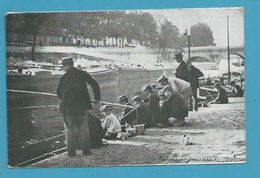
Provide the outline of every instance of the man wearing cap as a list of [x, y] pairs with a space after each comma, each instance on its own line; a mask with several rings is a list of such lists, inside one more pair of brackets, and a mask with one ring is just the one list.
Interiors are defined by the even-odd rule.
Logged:
[[[132, 125], [134, 120], [135, 120], [136, 116], [136, 112], [132, 112], [131, 113], [132, 109], [128, 107], [125, 107], [122, 109], [120, 122], [122, 125], [123, 126], [127, 123], [131, 125]], [[119, 96], [117, 102], [122, 105], [134, 107], [133, 106], [129, 101], [128, 98], [128, 95], [126, 94]], [[124, 131], [124, 128], [123, 129]]]
[[104, 122], [102, 124], [103, 129], [105, 132], [105, 139], [116, 139], [119, 132], [121, 132], [121, 125], [117, 117], [112, 113], [113, 107], [108, 105], [105, 105], [100, 108], [100, 109], [104, 114], [106, 116]]
[[191, 97], [192, 93], [190, 85], [190, 83], [178, 78], [168, 78], [165, 76], [163, 76], [159, 78], [158, 82], [163, 86], [169, 85], [171, 86], [174, 93], [179, 93], [183, 98], [185, 105], [187, 108], [188, 110], [188, 105], [190, 97]]
[[175, 75], [176, 77], [186, 81], [189, 82], [188, 72], [188, 68], [186, 63], [183, 60], [183, 56], [182, 52], [179, 51], [175, 53], [175, 58], [176, 60], [179, 64], [179, 66], [177, 67]]
[[161, 108], [162, 120], [164, 124], [171, 124], [175, 126], [181, 126], [185, 124], [185, 118], [187, 115], [188, 111], [183, 100], [183, 99], [180, 94], [173, 91], [171, 86], [169, 85], [167, 85], [159, 92], [164, 94], [166, 98], [163, 102]]
[[89, 116], [88, 110], [92, 109], [90, 97], [86, 83], [90, 84], [94, 93], [96, 103], [100, 102], [100, 88], [97, 82], [86, 72], [75, 68], [72, 57], [63, 57], [62, 60], [62, 64], [64, 68], [65, 73], [60, 79], [57, 90], [57, 97], [61, 100], [60, 109], [62, 113], [65, 127], [65, 133], [66, 137], [67, 151], [69, 156], [76, 156], [76, 151], [77, 139], [79, 143], [82, 150], [83, 155], [87, 155], [90, 154], [90, 149], [89, 126], [88, 124]]
[[143, 102], [140, 96], [136, 95], [138, 96], [133, 97], [132, 100], [134, 106], [136, 110], [136, 118], [134, 124], [134, 125], [139, 124], [144, 124], [146, 128], [150, 127], [154, 125], [154, 119], [150, 109], [149, 105]]
[[154, 120], [155, 124], [160, 122], [160, 108], [159, 106], [160, 98], [153, 90], [151, 85], [146, 85], [145, 87], [144, 85], [143, 91], [147, 92], [148, 96], [148, 103], [152, 113]]

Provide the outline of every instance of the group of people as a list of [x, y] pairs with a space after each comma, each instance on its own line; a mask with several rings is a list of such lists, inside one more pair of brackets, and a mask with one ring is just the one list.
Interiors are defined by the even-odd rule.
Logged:
[[[119, 96], [117, 102], [123, 106], [124, 106], [120, 116], [116, 116], [113, 112], [113, 107], [109, 105], [104, 105], [99, 109], [104, 113], [105, 118], [101, 124], [105, 139], [116, 139], [119, 132], [124, 132], [128, 126], [132, 127], [139, 124], [144, 124], [145, 127], [150, 127], [158, 125], [168, 125], [181, 126], [185, 124], [185, 119], [188, 115], [188, 111], [193, 107], [188, 106], [192, 95], [194, 99], [194, 109], [198, 110], [197, 90], [199, 86], [199, 77], [203, 77], [203, 73], [189, 62], [184, 63], [182, 53], [177, 53], [175, 56], [177, 62], [180, 63], [176, 70], [176, 74], [172, 77], [162, 76], [157, 81], [162, 87], [157, 93], [152, 85], [146, 85], [143, 89], [147, 97], [143, 99], [140, 95], [134, 96], [130, 102], [127, 94]], [[92, 78], [90, 74], [85, 71], [80, 70], [74, 67], [73, 57], [62, 57], [62, 63], [65, 73], [60, 79], [57, 89], [57, 95], [60, 100], [60, 110], [63, 116], [65, 131], [67, 150], [69, 156], [75, 156], [78, 142], [84, 156], [91, 154], [90, 149], [91, 145], [90, 140], [90, 131], [94, 131], [89, 126], [91, 118], [89, 111], [92, 109], [92, 104], [86, 83], [90, 85], [93, 91], [95, 99], [93, 103], [99, 106], [101, 98], [99, 85], [96, 80]], [[224, 93], [220, 85], [215, 87], [220, 91], [218, 97], [221, 98]], [[236, 92], [241, 92], [236, 86], [235, 83], [231, 91]], [[98, 124], [100, 122], [93, 122]]]

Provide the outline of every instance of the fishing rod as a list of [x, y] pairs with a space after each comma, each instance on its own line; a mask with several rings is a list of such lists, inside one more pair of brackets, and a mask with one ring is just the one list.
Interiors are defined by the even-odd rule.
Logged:
[[[52, 96], [57, 97], [57, 95], [52, 93], [41, 92], [31, 91], [21, 90], [7, 89], [7, 92], [19, 93], [32, 94], [43, 95], [48, 96]], [[127, 105], [122, 105], [117, 103], [113, 103], [104, 101], [100, 101], [101, 104], [114, 106], [119, 107], [121, 107], [133, 109], [135, 107]], [[30, 106], [28, 107], [20, 107], [21, 109], [25, 108], [23, 109], [34, 109], [34, 106]], [[47, 108], [48, 107], [55, 107], [58, 105], [46, 105]], [[35, 106], [35, 108], [41, 108], [46, 107], [44, 106]], [[95, 100], [91, 100], [91, 102], [96, 103], [96, 101]], [[18, 108], [12, 108], [15, 109], [20, 109]]]

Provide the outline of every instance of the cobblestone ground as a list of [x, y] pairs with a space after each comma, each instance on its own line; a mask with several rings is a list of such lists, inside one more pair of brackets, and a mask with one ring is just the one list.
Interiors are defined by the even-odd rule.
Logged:
[[[232, 100], [231, 103], [224, 106], [217, 105], [213, 105], [208, 108], [202, 108], [197, 112], [190, 112], [188, 119], [186, 117], [187, 125], [183, 127], [155, 128], [147, 129], [144, 135], [140, 135], [133, 137], [126, 141], [110, 141], [101, 148], [92, 150], [92, 155], [83, 157], [79, 151], [76, 157], [70, 158], [65, 153], [32, 165], [32, 167], [79, 167], [96, 166], [133, 165], [156, 164], [195, 164], [236, 163], [245, 162], [246, 158], [245, 133], [245, 118], [244, 105], [243, 101]], [[184, 135], [189, 138], [188, 144], [183, 143], [184, 139]]]

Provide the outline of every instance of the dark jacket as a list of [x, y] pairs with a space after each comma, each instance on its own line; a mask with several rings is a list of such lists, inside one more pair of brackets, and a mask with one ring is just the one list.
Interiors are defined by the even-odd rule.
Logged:
[[83, 71], [80, 70], [73, 67], [66, 73], [61, 77], [58, 85], [57, 92], [58, 98], [62, 101], [61, 110], [62, 113], [71, 114], [79, 114], [85, 111], [85, 110], [89, 110], [92, 109], [90, 97], [86, 83], [90, 84], [94, 94], [96, 100], [100, 100], [100, 88], [98, 84], [87, 72]]
[[244, 93], [242, 89], [239, 85], [235, 85], [236, 91], [234, 90], [235, 91], [231, 91], [233, 92], [233, 96], [238, 97], [243, 97], [244, 95]]
[[173, 93], [164, 101], [161, 108], [161, 112], [163, 117], [163, 123], [167, 123], [168, 122], [168, 118], [173, 117], [177, 119], [182, 119], [186, 117], [188, 113], [188, 111], [185, 105], [184, 101], [181, 96], [182, 95], [176, 94], [178, 93]]
[[148, 97], [148, 103], [152, 113], [154, 121], [157, 123], [160, 122], [161, 118], [160, 117], [160, 109], [159, 104], [160, 98], [155, 92], [151, 92]]
[[218, 92], [217, 99], [216, 97], [216, 102], [222, 104], [228, 103], [228, 97], [225, 89], [221, 87], [219, 91]]
[[[133, 109], [125, 107], [125, 108], [122, 109], [122, 119], [121, 117], [120, 122], [123, 126], [125, 123], [126, 121], [127, 123], [132, 125], [134, 120], [136, 119], [136, 113], [135, 111], [131, 112]], [[130, 103], [125, 104], [128, 106], [134, 106]], [[127, 113], [132, 112], [129, 114]]]
[[140, 104], [136, 109], [136, 120], [138, 124], [145, 124], [146, 128], [147, 127], [153, 126], [154, 122], [152, 115], [151, 110], [148, 104], [144, 103]]
[[189, 82], [188, 69], [187, 65], [183, 60], [179, 65], [176, 70], [176, 75], [175, 73], [176, 78], [179, 78], [188, 82]]
[[191, 87], [192, 89], [196, 89], [199, 88], [199, 82], [198, 78], [203, 76], [204, 75], [199, 69], [192, 65], [191, 64], [189, 71], [188, 69], [189, 82], [191, 83]]

